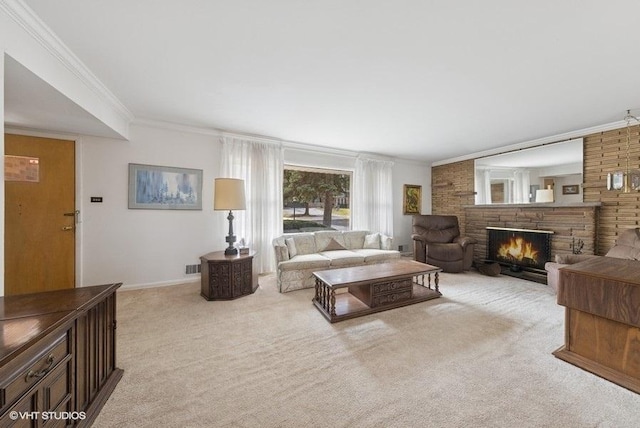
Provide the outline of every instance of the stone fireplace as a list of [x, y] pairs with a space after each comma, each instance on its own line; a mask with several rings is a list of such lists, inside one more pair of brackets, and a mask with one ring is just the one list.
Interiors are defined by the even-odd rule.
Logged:
[[[553, 259], [556, 255], [569, 254], [576, 252], [584, 254], [597, 254], [596, 242], [596, 232], [600, 203], [546, 204], [529, 203], [531, 204], [509, 204], [475, 205], [464, 206], [464, 213], [460, 219], [464, 227], [464, 235], [478, 240], [474, 250], [474, 263], [481, 264], [487, 257], [488, 252], [487, 243], [487, 227], [521, 229], [537, 231], [544, 230], [553, 232], [550, 246], [548, 259]], [[511, 269], [502, 269], [506, 272]], [[543, 270], [545, 264], [541, 264]]]

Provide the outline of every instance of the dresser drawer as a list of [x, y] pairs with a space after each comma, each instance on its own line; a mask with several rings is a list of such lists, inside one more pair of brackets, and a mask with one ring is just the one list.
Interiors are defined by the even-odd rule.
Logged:
[[66, 365], [71, 358], [71, 344], [70, 329], [46, 337], [23, 355], [17, 357], [15, 361], [19, 367], [3, 367], [0, 371], [0, 414], [4, 413], [7, 409], [32, 387], [62, 363]]

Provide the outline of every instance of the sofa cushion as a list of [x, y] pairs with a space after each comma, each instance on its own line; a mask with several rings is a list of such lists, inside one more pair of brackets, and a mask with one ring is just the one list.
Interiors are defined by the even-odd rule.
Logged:
[[290, 260], [279, 263], [278, 268], [283, 271], [295, 270], [310, 269], [320, 269], [329, 268], [331, 260], [325, 257], [320, 254], [308, 254], [304, 255], [298, 255], [290, 259]]
[[370, 234], [365, 236], [364, 244], [362, 248], [367, 249], [380, 249], [380, 236], [379, 232], [374, 234]]
[[315, 238], [313, 234], [301, 234], [299, 235], [294, 235], [292, 238], [295, 243], [296, 251], [297, 255], [304, 255], [317, 253], [316, 246]]
[[346, 247], [341, 231], [319, 231], [314, 233], [315, 237], [315, 244], [317, 252], [327, 251], [327, 247], [332, 239], [339, 243], [342, 247]]
[[365, 237], [368, 233], [367, 231], [346, 231], [342, 233], [346, 248], [351, 250], [356, 249], [362, 249], [364, 245]]
[[361, 249], [353, 251], [363, 256], [365, 263], [369, 263], [376, 262], [393, 259], [400, 259], [400, 252], [393, 250], [371, 249]]
[[285, 241], [288, 252], [288, 256], [287, 259], [283, 259], [286, 260], [294, 257], [298, 254], [297, 253], [295, 242], [293, 238], [286, 238]]
[[319, 253], [324, 257], [328, 258], [331, 263], [331, 267], [352, 265], [355, 264], [360, 264], [364, 263], [364, 255], [359, 254], [354, 251], [348, 250], [338, 250], [334, 251], [327, 251]]

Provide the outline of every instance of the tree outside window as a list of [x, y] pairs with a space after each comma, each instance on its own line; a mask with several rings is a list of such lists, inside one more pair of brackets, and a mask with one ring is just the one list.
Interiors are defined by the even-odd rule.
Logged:
[[350, 204], [349, 197], [351, 177], [351, 172], [290, 167], [286, 167], [284, 171], [283, 189], [284, 209], [283, 215], [284, 221], [284, 233], [290, 233], [325, 229], [344, 230], [349, 230], [350, 216]]

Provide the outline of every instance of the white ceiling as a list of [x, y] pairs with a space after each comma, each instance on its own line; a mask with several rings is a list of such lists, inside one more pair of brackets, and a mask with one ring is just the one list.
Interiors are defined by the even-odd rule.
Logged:
[[25, 0], [97, 77], [131, 110], [135, 117], [271, 137], [284, 140], [428, 161], [435, 161], [619, 121], [627, 109], [640, 108], [640, 58], [638, 54], [640, 3], [636, 0], [544, 0], [536, 1], [490, 0], [482, 2], [469, 0], [325, 0], [319, 1], [273, 0], [135, 0], [88, 1], [84, 0]]

